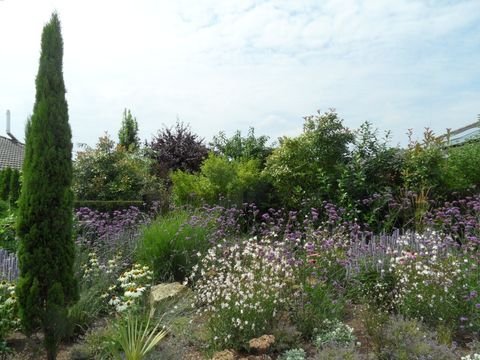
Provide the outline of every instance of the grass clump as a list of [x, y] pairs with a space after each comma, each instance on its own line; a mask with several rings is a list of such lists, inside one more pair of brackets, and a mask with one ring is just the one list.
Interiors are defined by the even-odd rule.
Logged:
[[205, 251], [209, 246], [209, 236], [211, 227], [206, 224], [200, 225], [191, 221], [191, 216], [185, 211], [178, 210], [170, 213], [152, 222], [149, 226], [145, 228], [141, 236], [136, 252], [136, 258], [139, 263], [149, 266], [154, 271], [154, 279], [162, 281], [167, 281], [172, 280], [181, 281], [185, 279], [190, 272], [192, 267], [197, 263], [198, 257], [196, 253]]

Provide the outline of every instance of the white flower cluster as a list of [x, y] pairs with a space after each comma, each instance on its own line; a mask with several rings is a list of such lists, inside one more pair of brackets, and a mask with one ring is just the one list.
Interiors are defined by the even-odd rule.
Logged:
[[324, 331], [315, 338], [315, 344], [318, 348], [322, 348], [328, 345], [348, 346], [356, 341], [356, 337], [353, 333], [353, 328], [348, 325], [341, 322], [337, 320], [335, 321], [325, 320], [322, 326], [326, 328], [326, 331]]
[[389, 252], [391, 256], [387, 263], [390, 272], [394, 273], [398, 281], [394, 296], [394, 303], [412, 316], [435, 318], [439, 322], [444, 320], [438, 310], [449, 304], [454, 304], [461, 301], [457, 287], [461, 286], [469, 268], [473, 270], [474, 264], [469, 262], [466, 257], [460, 257], [454, 253], [445, 251], [446, 247], [443, 238], [433, 232], [426, 235], [415, 234], [414, 242], [409, 236], [408, 241], [406, 237], [400, 238], [396, 249]]
[[138, 264], [134, 264], [130, 270], [126, 271], [118, 278], [117, 283], [109, 287], [108, 292], [102, 295], [103, 298], [109, 298], [108, 304], [115, 307], [116, 312], [121, 312], [136, 304], [136, 300], [142, 296], [151, 285], [151, 282], [153, 273], [148, 266], [142, 266]]
[[102, 272], [109, 274], [113, 274], [118, 270], [119, 264], [121, 261], [122, 257], [121, 253], [116, 254], [113, 259], [108, 260], [107, 264], [101, 264], [96, 253], [92, 251], [88, 255], [88, 261], [82, 265], [83, 275], [83, 279], [86, 281], [92, 281]]
[[226, 344], [231, 336], [237, 336], [242, 333], [261, 331], [268, 321], [275, 317], [286, 302], [288, 298], [286, 291], [290, 284], [293, 284], [294, 270], [285, 252], [285, 247], [282, 243], [264, 239], [253, 238], [231, 245], [224, 242], [212, 248], [208, 252], [194, 268], [190, 279], [195, 281], [195, 301], [199, 312], [207, 312], [225, 328], [235, 329], [237, 334], [220, 332], [214, 340], [224, 340]]
[[475, 354], [471, 354], [461, 357], [461, 360], [480, 360], [480, 354], [476, 353]]

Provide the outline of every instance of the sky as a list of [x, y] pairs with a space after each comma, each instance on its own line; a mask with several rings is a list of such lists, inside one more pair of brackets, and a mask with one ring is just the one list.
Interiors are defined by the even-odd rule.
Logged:
[[0, 135], [5, 135], [4, 119], [7, 108], [11, 110], [12, 132], [17, 138], [24, 139], [24, 126], [33, 109], [42, 28], [55, 9], [60, 16], [64, 44], [64, 75], [74, 147], [81, 143], [93, 146], [106, 131], [116, 140], [124, 108], [130, 109], [138, 121], [140, 138], [150, 140], [161, 128], [173, 126], [178, 118], [208, 142], [221, 130], [229, 136], [239, 129], [244, 133], [253, 126], [257, 135], [268, 135], [273, 141], [282, 136], [295, 136], [301, 133], [304, 116], [335, 108], [347, 127], [355, 129], [368, 120], [381, 132], [392, 131], [392, 145], [406, 145], [408, 128], [420, 136], [426, 126], [438, 134], [473, 123], [480, 112], [480, 0], [264, 0], [141, 0], [133, 1], [115, 0], [0, 0]]

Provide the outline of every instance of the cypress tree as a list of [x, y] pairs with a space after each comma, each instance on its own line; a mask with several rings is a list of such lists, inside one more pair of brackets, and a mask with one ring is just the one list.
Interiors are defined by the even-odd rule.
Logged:
[[74, 253], [74, 244], [72, 234], [72, 218], [73, 198], [71, 189], [72, 175], [72, 152], [71, 131], [68, 121], [68, 113], [62, 69], [63, 65], [63, 43], [59, 18], [54, 12], [49, 22], [44, 26], [41, 41], [41, 52], [38, 73], [36, 79], [36, 94], [33, 113], [26, 126], [25, 157], [23, 167], [23, 182], [19, 205], [17, 232], [20, 239], [19, 250], [20, 277], [17, 286], [17, 292], [21, 321], [27, 335], [40, 328], [44, 331], [48, 360], [55, 359], [58, 343], [67, 325], [65, 308], [78, 298], [78, 291], [73, 271]]
[[123, 147], [128, 151], [133, 151], [138, 149], [140, 140], [138, 136], [138, 124], [136, 118], [132, 116], [130, 110], [125, 109], [123, 115], [122, 124], [121, 128], [119, 132], [119, 144]]
[[20, 192], [20, 174], [19, 170], [15, 169], [13, 169], [10, 178], [10, 185], [9, 198], [10, 206], [15, 208]]
[[12, 173], [12, 169], [9, 167], [1, 171], [2, 172], [0, 182], [0, 199], [3, 200], [8, 201], [8, 199], [10, 191], [10, 181]]

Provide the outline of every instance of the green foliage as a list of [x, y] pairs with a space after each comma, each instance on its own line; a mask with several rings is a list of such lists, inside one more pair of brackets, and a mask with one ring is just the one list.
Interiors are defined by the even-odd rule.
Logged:
[[15, 285], [4, 280], [0, 281], [0, 359], [3, 353], [8, 352], [8, 348], [6, 348], [5, 340], [8, 335], [19, 328], [18, 310], [17, 305], [17, 300], [15, 294]]
[[17, 169], [13, 170], [10, 177], [10, 182], [9, 189], [10, 187], [9, 195], [8, 199], [11, 207], [16, 209], [17, 205], [17, 202], [19, 198], [21, 190], [21, 186], [20, 173]]
[[451, 191], [465, 192], [472, 188], [480, 189], [480, 141], [475, 142], [469, 143], [456, 147], [452, 147], [448, 149], [448, 157], [446, 162], [444, 171], [445, 181], [448, 190]]
[[271, 242], [270, 239], [260, 239], [252, 238], [245, 241], [240, 241], [229, 246], [227, 243], [211, 248], [189, 278], [195, 282], [195, 304], [203, 307], [203, 311], [208, 314], [209, 346], [211, 350], [219, 350], [227, 348], [242, 349], [246, 348], [249, 340], [264, 334], [271, 334], [279, 317], [287, 308], [287, 300], [292, 295], [291, 286], [294, 282], [293, 266], [285, 254], [285, 244]]
[[314, 342], [316, 347], [320, 349], [325, 347], [334, 345], [335, 346], [347, 347], [355, 344], [356, 338], [353, 332], [353, 328], [337, 320], [331, 321], [326, 320], [322, 324], [319, 334], [315, 338]]
[[234, 160], [259, 160], [262, 165], [265, 164], [266, 158], [272, 153], [272, 148], [266, 145], [269, 139], [267, 136], [262, 136], [256, 137], [255, 132], [253, 127], [249, 128], [247, 137], [241, 137], [241, 130], [237, 130], [231, 138], [227, 138], [225, 132], [220, 132], [216, 137], [215, 135], [210, 145], [214, 152], [224, 156], [229, 159]]
[[325, 284], [320, 283], [316, 284], [305, 284], [303, 292], [296, 301], [292, 314], [293, 320], [297, 328], [307, 340], [311, 338], [320, 331], [325, 321], [337, 319], [343, 315], [344, 309], [344, 304], [341, 300], [337, 298], [332, 288]]
[[63, 309], [74, 302], [78, 296], [77, 286], [73, 271], [74, 255], [74, 244], [72, 234], [72, 221], [73, 199], [71, 190], [72, 176], [72, 153], [71, 132], [68, 120], [68, 111], [62, 72], [63, 44], [58, 16], [55, 12], [43, 29], [39, 69], [36, 80], [36, 98], [32, 117], [27, 124], [25, 154], [23, 169], [23, 186], [19, 204], [17, 231], [20, 239], [19, 254], [20, 276], [17, 287], [21, 321], [26, 332], [31, 333], [41, 326], [44, 332], [48, 359], [54, 359], [65, 315]]
[[94, 252], [87, 253], [83, 248], [77, 248], [77, 254], [74, 266], [76, 278], [80, 279], [79, 286], [79, 298], [77, 302], [68, 308], [68, 320], [69, 324], [68, 337], [73, 337], [87, 332], [88, 329], [100, 315], [106, 313], [108, 305], [105, 295], [113, 282], [117, 272], [119, 259], [114, 258], [112, 262], [109, 262], [109, 266], [100, 268], [100, 264]]
[[99, 141], [95, 149], [86, 146], [84, 151], [78, 152], [74, 167], [74, 182], [73, 189], [78, 200], [100, 200], [104, 201], [129, 200], [141, 200], [142, 196], [149, 193], [160, 191], [160, 185], [153, 175], [150, 175], [150, 170], [151, 162], [137, 151], [127, 151], [121, 146], [116, 147], [114, 142], [106, 135], [99, 138]]
[[[402, 184], [401, 174], [403, 163], [403, 157], [400, 149], [387, 147], [390, 137], [388, 132], [383, 140], [378, 137], [377, 132], [369, 122], [364, 122], [355, 133], [355, 137], [351, 151], [350, 150], [348, 161], [342, 171], [341, 176], [338, 180], [338, 204], [347, 210], [346, 215], [352, 219], [356, 218], [361, 222], [363, 221], [372, 222], [372, 209], [364, 205], [361, 201], [375, 195], [397, 188]], [[373, 226], [377, 225], [378, 220], [369, 225]], [[379, 215], [382, 217], [385, 215], [382, 211]]]
[[8, 216], [9, 212], [10, 213], [9, 209], [9, 205], [6, 201], [2, 200], [0, 200], [0, 217], [3, 217], [1, 218]]
[[254, 159], [248, 160], [230, 160], [223, 156], [218, 156], [211, 153], [202, 165], [198, 174], [189, 174], [185, 172], [179, 171], [172, 173], [171, 177], [173, 185], [172, 194], [175, 203], [181, 205], [189, 204], [198, 206], [204, 204], [214, 204], [225, 203], [229, 205], [235, 204], [240, 205], [247, 202], [254, 202], [260, 205], [267, 200], [266, 190], [269, 186], [261, 172], [259, 161]]
[[80, 360], [93, 359], [109, 360], [114, 359], [112, 352], [112, 347], [114, 343], [112, 339], [116, 336], [116, 330], [113, 325], [108, 324], [107, 326], [99, 328], [91, 328], [85, 335], [85, 340], [84, 344], [72, 350], [72, 360], [76, 359]]
[[198, 171], [203, 161], [208, 156], [208, 151], [201, 138], [190, 130], [189, 126], [177, 121], [175, 127], [171, 128], [165, 128], [159, 131], [147, 147], [147, 154], [153, 161], [153, 166], [154, 172], [159, 178], [166, 179], [171, 171], [181, 170], [189, 173]]
[[130, 110], [125, 109], [123, 114], [122, 123], [121, 127], [119, 131], [119, 145], [125, 149], [125, 150], [133, 152], [139, 149], [140, 145], [140, 140], [138, 136], [138, 124], [136, 118], [132, 116]]
[[356, 350], [355, 346], [346, 346], [330, 345], [324, 347], [316, 353], [316, 355], [314, 359], [319, 360], [366, 360], [371, 358], [362, 354]]
[[154, 278], [158, 280], [172, 280], [183, 281], [190, 272], [190, 270], [198, 261], [197, 252], [204, 252], [209, 246], [209, 241], [208, 236], [211, 230], [207, 227], [188, 223], [189, 213], [182, 211], [175, 211], [157, 219], [144, 229], [138, 244], [135, 256], [139, 263], [149, 266], [154, 272]]
[[[153, 315], [153, 308], [147, 318], [130, 313], [124, 318], [119, 320], [115, 324], [116, 333], [112, 339], [114, 343], [112, 347], [117, 359], [136, 360], [141, 360], [145, 358], [148, 353], [152, 351], [155, 346], [165, 337], [167, 333], [161, 326], [158, 321], [154, 326], [151, 322]], [[121, 349], [121, 352], [116, 351], [117, 347]]]
[[446, 158], [442, 141], [437, 138], [430, 129], [425, 129], [424, 136], [422, 142], [412, 140], [412, 132], [409, 132], [409, 144], [405, 154], [405, 159], [403, 171], [403, 178], [405, 189], [417, 192], [423, 189], [425, 191], [435, 193], [439, 192], [443, 187], [443, 170], [445, 166]]
[[146, 204], [141, 200], [111, 200], [107, 201], [99, 200], [76, 200], [74, 203], [75, 210], [82, 207], [86, 207], [90, 209], [95, 210], [102, 212], [112, 212], [116, 210], [120, 210], [127, 209], [132, 206], [136, 207], [143, 210]]
[[368, 304], [368, 306], [378, 310], [389, 312], [395, 310], [395, 306], [396, 286], [398, 281], [394, 274], [390, 270], [382, 271], [375, 266], [378, 264], [367, 263], [361, 267], [360, 270], [355, 276], [351, 283], [350, 295], [352, 295], [352, 299], [357, 300], [361, 299], [362, 303]]
[[18, 245], [15, 237], [16, 235], [16, 217], [14, 213], [10, 213], [0, 219], [0, 247], [14, 253], [17, 251], [17, 247]]
[[0, 200], [4, 201], [8, 201], [11, 208], [16, 208], [18, 199], [20, 194], [20, 171], [9, 167], [0, 171]]
[[406, 360], [414, 360], [427, 359], [444, 360], [457, 359], [453, 351], [445, 345], [441, 345], [437, 343], [435, 334], [426, 330], [422, 324], [416, 320], [407, 320], [397, 317], [392, 317], [385, 323], [380, 331], [382, 335], [376, 339], [381, 342], [376, 345], [378, 359], [383, 360], [391, 359]]
[[464, 284], [464, 274], [472, 271], [476, 272], [476, 267], [473, 263], [469, 266], [470, 261], [466, 258], [452, 256], [438, 259], [435, 253], [422, 256], [417, 256], [411, 260], [403, 262], [395, 266], [395, 274], [400, 280], [398, 284], [397, 306], [399, 313], [409, 318], [421, 319], [428, 325], [434, 327], [441, 326], [447, 326], [451, 329], [457, 329], [461, 324], [461, 318], [467, 315], [467, 303], [465, 299], [467, 288]]
[[10, 167], [7, 168], [0, 171], [0, 199], [6, 201], [8, 200], [10, 192], [10, 184], [11, 180], [12, 170]]
[[300, 348], [296, 349], [291, 349], [287, 351], [282, 355], [278, 358], [281, 360], [305, 360], [306, 358], [306, 354], [304, 350]]
[[284, 204], [290, 207], [299, 208], [305, 200], [310, 200], [310, 205], [317, 206], [323, 199], [334, 199], [337, 188], [337, 181], [347, 160], [348, 146], [354, 139], [353, 135], [343, 124], [337, 113], [332, 110], [323, 114], [308, 116], [305, 119], [303, 135], [293, 138], [280, 138], [280, 145], [267, 160], [265, 172], [270, 178], [276, 190]]

